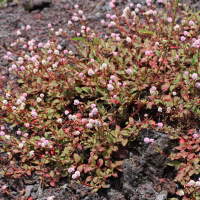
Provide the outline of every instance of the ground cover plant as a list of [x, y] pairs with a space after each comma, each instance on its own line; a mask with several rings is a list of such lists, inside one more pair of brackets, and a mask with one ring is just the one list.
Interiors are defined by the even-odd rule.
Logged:
[[[30, 176], [34, 173], [40, 176], [42, 186], [55, 186], [61, 177], [76, 179], [82, 184], [92, 187], [94, 193], [101, 187], [106, 188], [106, 180], [112, 177], [117, 177], [123, 162], [112, 155], [118, 153], [121, 146], [128, 146], [137, 138], [143, 129], [150, 128], [168, 134], [171, 139], [180, 141], [180, 145], [174, 148], [178, 151], [167, 156], [173, 161], [168, 164], [176, 168], [177, 174], [174, 181], [180, 183], [183, 189], [177, 191], [177, 195], [182, 196], [182, 199], [199, 199], [200, 180], [196, 180], [193, 175], [200, 173], [199, 165], [200, 121], [200, 98], [199, 94], [200, 82], [199, 48], [200, 44], [199, 25], [200, 15], [193, 11], [189, 11], [187, 6], [179, 4], [179, 1], [165, 3], [160, 1], [164, 6], [163, 12], [158, 12], [155, 6], [148, 0], [146, 0], [149, 10], [143, 11], [140, 4], [131, 4], [119, 13], [115, 1], [110, 2], [110, 7], [112, 7], [116, 14], [112, 15], [107, 14], [108, 22], [101, 21], [102, 25], [108, 23], [108, 33], [97, 33], [91, 29], [82, 10], [76, 5], [72, 19], [68, 21], [68, 28], [74, 29], [74, 35], [70, 36], [62, 29], [54, 30], [51, 24], [46, 25], [50, 33], [48, 43], [36, 43], [35, 39], [29, 38], [31, 27], [27, 25], [15, 33], [20, 36], [4, 57], [12, 63], [9, 71], [19, 76], [18, 86], [8, 81], [6, 76], [1, 76], [1, 88], [4, 93], [0, 101], [2, 121], [13, 125], [14, 131], [10, 134], [5, 126], [1, 126], [0, 138], [3, 143], [0, 152], [7, 152], [8, 158], [1, 166], [1, 175], [17, 178], [25, 174]], [[75, 44], [76, 52], [69, 49], [63, 49], [59, 44], [59, 37], [67, 37], [69, 41]], [[163, 154], [155, 145], [153, 138], [144, 138], [144, 145], [151, 145], [159, 152]], [[8, 192], [6, 185], [1, 190]], [[3, 84], [9, 85], [5, 88]]]

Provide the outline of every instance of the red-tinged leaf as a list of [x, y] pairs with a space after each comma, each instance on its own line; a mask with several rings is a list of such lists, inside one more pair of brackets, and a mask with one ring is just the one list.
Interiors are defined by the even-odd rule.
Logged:
[[183, 109], [183, 104], [180, 104], [179, 107], [180, 111], [184, 110]]
[[77, 171], [82, 172], [83, 171], [83, 167], [85, 166], [81, 165], [77, 167]]
[[170, 83], [168, 82], [166, 83], [164, 85], [163, 84], [161, 88], [163, 91], [167, 91], [169, 89], [170, 85]]
[[156, 125], [155, 121], [152, 120], [150, 124], [152, 125]]
[[82, 145], [78, 143], [77, 146], [78, 149], [82, 150]]
[[13, 153], [20, 153], [21, 151], [17, 149], [13, 149], [13, 151], [12, 149]]
[[86, 179], [86, 182], [90, 182], [92, 180], [92, 176], [88, 176]]
[[152, 107], [154, 103], [155, 102], [148, 102], [147, 105], [147, 109], [152, 109]]
[[25, 173], [29, 176], [31, 176], [31, 171], [29, 170]]
[[55, 182], [54, 181], [50, 181], [50, 184], [53, 188], [55, 186]]
[[163, 101], [168, 101], [172, 100], [171, 96], [170, 95], [166, 95], [163, 97]]
[[100, 168], [103, 164], [104, 161], [101, 159], [100, 158], [97, 162], [98, 167]]
[[129, 117], [129, 122], [130, 124], [134, 124], [134, 119], [131, 117]]
[[115, 168], [115, 169], [121, 172], [123, 171], [122, 167], [120, 166], [116, 167]]
[[116, 161], [116, 162], [111, 164], [111, 167], [115, 168], [122, 165], [124, 162], [122, 161]]
[[102, 147], [98, 150], [101, 152], [104, 152], [105, 151], [104, 147]]
[[188, 132], [188, 134], [193, 134], [194, 133], [194, 129], [190, 129]]
[[94, 177], [93, 179], [93, 183], [97, 183], [99, 177]]
[[175, 49], [179, 47], [174, 46], [170, 46], [171, 49]]
[[84, 169], [84, 173], [86, 173], [95, 169], [97, 167], [88, 166]]
[[119, 102], [118, 101], [114, 99], [115, 100], [110, 100], [110, 103], [118, 104]]
[[76, 163], [78, 163], [80, 161], [81, 157], [76, 153], [74, 153], [75, 164]]
[[128, 141], [128, 139], [124, 139], [122, 142], [122, 145], [125, 146], [127, 145]]
[[185, 141], [182, 137], [179, 141], [180, 144], [185, 143], [187, 142]]

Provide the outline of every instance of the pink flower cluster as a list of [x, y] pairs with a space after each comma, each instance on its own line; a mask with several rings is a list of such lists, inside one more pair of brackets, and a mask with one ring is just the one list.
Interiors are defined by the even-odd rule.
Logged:
[[147, 144], [151, 143], [152, 145], [154, 143], [154, 139], [151, 138], [150, 140], [148, 137], [145, 137], [144, 140], [145, 143]]

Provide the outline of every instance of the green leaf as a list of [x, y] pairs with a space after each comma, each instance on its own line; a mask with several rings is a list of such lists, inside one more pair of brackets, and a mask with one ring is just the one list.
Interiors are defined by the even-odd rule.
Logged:
[[82, 89], [79, 87], [75, 87], [75, 89], [78, 93], [82, 93]]
[[80, 160], [82, 158], [76, 153], [74, 153], [74, 157], [76, 165]]
[[42, 79], [41, 77], [40, 77], [37, 78], [37, 83], [40, 83], [41, 85]]
[[154, 35], [157, 35], [153, 32], [148, 30], [145, 30], [143, 29], [138, 32], [142, 33], [146, 33]]
[[82, 87], [82, 90], [89, 94], [91, 94], [91, 91], [89, 87]]
[[161, 87], [163, 91], [167, 91], [170, 86], [170, 83], [168, 82], [163, 85], [161, 86], [163, 87]]
[[128, 141], [128, 139], [124, 139], [122, 142], [122, 145], [125, 146], [127, 145]]

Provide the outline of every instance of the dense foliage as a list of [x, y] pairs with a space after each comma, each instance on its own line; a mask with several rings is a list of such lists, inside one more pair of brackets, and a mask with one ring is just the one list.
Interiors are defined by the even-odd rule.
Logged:
[[[40, 175], [41, 184], [54, 186], [63, 177], [76, 179], [83, 184], [94, 188], [93, 193], [102, 187], [106, 188], [106, 179], [113, 176], [117, 177], [123, 161], [113, 154], [119, 154], [119, 147], [128, 145], [135, 140], [143, 129], [150, 128], [168, 134], [171, 139], [180, 139], [180, 145], [174, 148], [178, 151], [169, 155], [172, 161], [168, 164], [177, 168], [177, 175], [174, 181], [180, 182], [185, 188], [176, 192], [185, 199], [198, 199], [200, 195], [198, 191], [200, 187], [200, 181], [195, 181], [190, 177], [200, 173], [199, 161], [200, 141], [199, 127], [200, 111], [200, 86], [199, 77], [200, 73], [199, 56], [200, 39], [199, 32], [199, 14], [188, 10], [187, 6], [176, 3], [165, 3], [160, 1], [164, 6], [164, 12], [158, 12], [150, 0], [147, 0], [148, 10], [144, 13], [140, 4], [136, 5], [130, 4], [121, 15], [115, 6], [115, 0], [109, 4], [117, 14], [113, 15], [106, 14], [108, 21], [108, 33], [96, 33], [90, 28], [82, 11], [75, 5], [76, 12], [68, 23], [68, 28], [74, 28], [75, 36], [70, 36], [62, 29], [56, 31], [48, 24], [50, 31], [49, 42], [36, 44], [35, 39], [30, 39], [28, 34], [31, 30], [29, 24], [16, 32], [20, 38], [11, 46], [10, 51], [3, 57], [13, 63], [9, 71], [19, 76], [18, 86], [9, 81], [6, 76], [1, 76], [1, 83], [7, 83], [8, 87], [2, 87], [4, 94], [0, 100], [2, 121], [12, 124], [15, 130], [10, 134], [5, 126], [1, 126], [0, 139], [4, 142], [0, 152], [8, 152], [8, 159], [5, 163], [1, 173], [6, 176], [18, 177], [24, 174], [30, 175], [34, 173]], [[76, 51], [64, 49], [59, 45], [59, 37], [68, 37], [69, 41], [75, 43]], [[161, 153], [155, 145], [153, 138], [145, 138], [144, 143], [152, 145]], [[102, 26], [106, 23], [102, 20]]]

